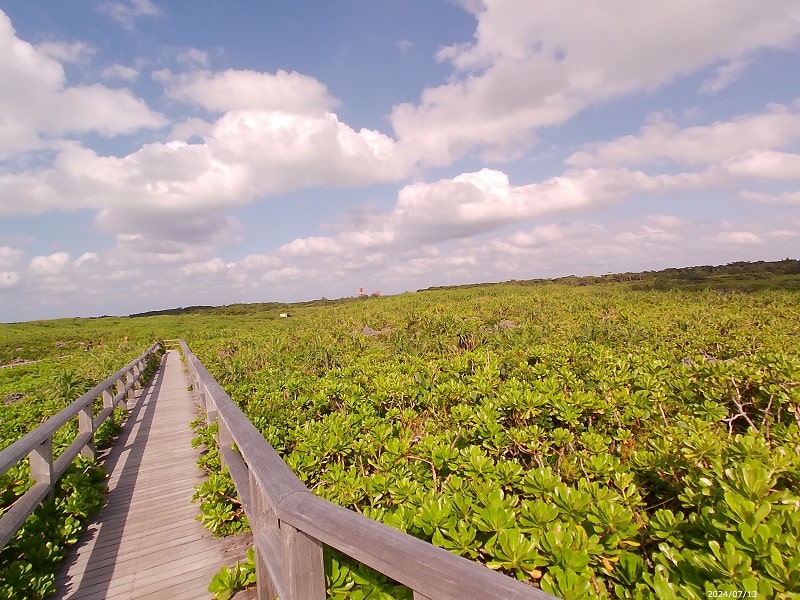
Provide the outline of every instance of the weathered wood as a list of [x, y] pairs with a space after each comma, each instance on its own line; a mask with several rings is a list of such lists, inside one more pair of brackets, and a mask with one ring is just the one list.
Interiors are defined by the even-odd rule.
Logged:
[[[27, 456], [29, 461], [32, 479], [37, 483], [0, 517], [0, 549], [5, 545], [42, 500], [51, 492], [56, 481], [61, 477], [78, 454], [88, 455], [93, 449], [93, 435], [103, 419], [93, 419], [91, 413], [94, 400], [102, 395], [105, 403], [109, 387], [136, 362], [133, 361], [128, 365], [88, 391], [41, 425], [4, 449], [0, 453], [0, 474], [4, 473]], [[52, 438], [54, 433], [72, 419], [77, 417], [79, 421], [79, 431], [72, 443], [56, 458], [52, 455]], [[137, 361], [141, 361], [145, 360], [160, 347], [155, 342]]]
[[[82, 406], [103, 394], [104, 390], [110, 386], [128, 369], [127, 365], [87, 392], [32, 431], [7, 447], [0, 451], [0, 473], [4, 473], [18, 462], [26, 457], [31, 450], [45, 439], [51, 437], [60, 428], [76, 416]], [[146, 357], [155, 352], [158, 347], [157, 343], [151, 346], [142, 356]]]
[[14, 503], [12, 507], [6, 509], [0, 522], [0, 547], [5, 546], [8, 542], [16, 533], [28, 517], [43, 500], [47, 497], [50, 492], [50, 485], [45, 483], [36, 484]]
[[37, 483], [44, 483], [50, 486], [53, 482], [53, 466], [52, 437], [48, 437], [35, 447], [31, 451], [29, 455], [30, 470], [31, 478]]
[[286, 600], [326, 600], [326, 587], [323, 558], [323, 547], [320, 542], [295, 528], [283, 522], [280, 529], [284, 551], [284, 581], [286, 589]]
[[239, 454], [233, 449], [229, 447], [222, 447], [220, 450], [222, 461], [227, 468], [234, 482], [240, 500], [247, 514], [252, 514], [251, 498], [249, 483], [249, 474], [247, 466], [244, 462]]
[[114, 406], [107, 406], [102, 409], [94, 419], [94, 430], [96, 431], [99, 426], [107, 419], [113, 416]]
[[276, 535], [262, 533], [254, 534], [255, 561], [259, 600], [272, 600], [277, 597], [283, 599], [289, 597], [284, 585], [285, 578], [283, 567], [283, 549], [280, 541]]
[[258, 430], [241, 411], [191, 352], [183, 340], [181, 346], [190, 369], [196, 372], [205, 388], [208, 395], [216, 406], [219, 417], [224, 419], [229, 430], [232, 434], [238, 450], [252, 470], [254, 465], [261, 466], [253, 472], [269, 502], [273, 504], [278, 503], [284, 498], [299, 491], [308, 492], [304, 485], [286, 465], [282, 459], [266, 441]]
[[[217, 423], [218, 419], [218, 412], [215, 404], [213, 398], [208, 395], [207, 390], [204, 394], [206, 410], [207, 421], [209, 425]], [[199, 381], [201, 389], [205, 390], [205, 386], [203, 382]]]
[[426, 596], [443, 600], [461, 600], [491, 598], [503, 598], [507, 600], [538, 599], [552, 599], [552, 596], [525, 584], [423, 541], [310, 494], [297, 494], [278, 507], [278, 516], [282, 522], [291, 525], [324, 543]]
[[276, 597], [285, 598], [283, 567], [283, 553], [281, 549], [278, 534], [279, 524], [273, 508], [267, 503], [263, 491], [260, 487], [251, 470], [248, 477], [250, 502], [253, 511], [247, 515], [254, 537], [255, 560], [258, 600], [272, 600]]
[[73, 441], [53, 463], [53, 481], [56, 481], [62, 477], [74, 459], [92, 440], [92, 433], [87, 432], [85, 433], [79, 433]]
[[210, 409], [207, 403], [207, 395], [204, 386], [203, 386], [199, 376], [195, 370], [188, 368], [189, 376], [191, 380], [191, 386], [199, 405], [205, 414], [208, 415]]
[[126, 374], [126, 381], [127, 399], [131, 401], [135, 400], [135, 387], [137, 380], [135, 373], [135, 369], [130, 369]]
[[118, 408], [125, 408], [126, 389], [124, 380], [124, 376], [120, 376], [117, 380], [116, 384], [116, 388], [117, 392], [114, 398], [115, 404]]
[[94, 422], [92, 415], [92, 403], [81, 409], [78, 413], [78, 430], [80, 434], [88, 434], [88, 440], [81, 448], [79, 452], [84, 458], [94, 459], [95, 455], [95, 449], [93, 436], [95, 431]]
[[104, 408], [113, 408], [114, 404], [114, 397], [110, 387], [107, 387], [102, 390], [102, 399]]
[[195, 462], [199, 453], [190, 445], [193, 434], [188, 425], [195, 415], [195, 407], [178, 354], [172, 351], [165, 357], [161, 368], [150, 385], [142, 391], [137, 402], [132, 408], [119, 439], [103, 462], [110, 473], [108, 503], [96, 517], [78, 546], [71, 552], [57, 581], [56, 599], [118, 599], [166, 598], [170, 600], [209, 598], [207, 586], [220, 567], [240, 557], [225, 557], [219, 541], [197, 521], [197, 505], [190, 502], [196, 484], [203, 480]]
[[217, 440], [218, 448], [230, 448], [233, 443], [233, 439], [226, 423], [223, 419], [218, 422]]

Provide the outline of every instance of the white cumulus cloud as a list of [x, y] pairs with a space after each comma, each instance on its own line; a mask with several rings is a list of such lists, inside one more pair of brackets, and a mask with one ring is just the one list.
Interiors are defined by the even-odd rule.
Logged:
[[326, 86], [312, 77], [298, 73], [280, 70], [274, 73], [230, 69], [222, 72], [196, 71], [176, 75], [166, 70], [156, 72], [153, 78], [165, 86], [165, 91], [170, 98], [215, 112], [223, 112], [236, 110], [277, 111], [292, 113], [315, 113], [331, 109], [337, 102], [328, 92]]
[[753, 150], [724, 163], [723, 167], [732, 174], [744, 178], [776, 180], [795, 180], [800, 179], [800, 154], [787, 153], [768, 150]]
[[318, 236], [297, 239], [281, 247], [277, 252], [284, 257], [332, 256], [365, 251], [375, 251], [385, 248], [412, 248], [486, 233], [508, 225], [538, 219], [549, 215], [605, 206], [621, 201], [634, 191], [658, 188], [661, 184], [637, 172], [621, 170], [596, 170], [574, 171], [536, 183], [514, 186], [504, 172], [490, 169], [483, 169], [430, 183], [415, 183], [404, 186], [398, 193], [394, 208], [388, 212], [361, 216], [334, 236]]
[[0, 246], [0, 268], [5, 269], [13, 268], [19, 264], [19, 262], [23, 256], [22, 250], [6, 246]]
[[800, 191], [794, 191], [770, 194], [757, 192], [744, 191], [740, 193], [740, 197], [746, 200], [752, 201], [764, 204], [783, 205], [800, 205]]
[[0, 114], [3, 120], [3, 134], [0, 138], [0, 160], [25, 151], [34, 150], [50, 144], [50, 137], [71, 133], [97, 133], [107, 136], [133, 132], [145, 128], [159, 128], [166, 124], [165, 118], [152, 110], [141, 100], [125, 89], [112, 89], [98, 84], [69, 86], [61, 63], [17, 37], [7, 14], [0, 11]]
[[666, 161], [677, 164], [690, 165], [708, 165], [735, 158], [753, 150], [773, 150], [790, 146], [800, 141], [800, 101], [790, 106], [776, 104], [768, 106], [765, 112], [743, 115], [729, 121], [718, 121], [708, 125], [701, 125], [682, 128], [676, 123], [657, 115], [635, 135], [628, 135], [605, 142], [588, 144], [580, 151], [565, 159], [569, 165], [584, 167], [595, 166], [623, 166], [644, 165]]
[[228, 111], [213, 123], [197, 122], [185, 123], [186, 134], [202, 136], [202, 144], [179, 141], [145, 144], [137, 151], [124, 156], [103, 156], [77, 143], [61, 144], [59, 153], [51, 167], [0, 175], [0, 182], [10, 193], [0, 199], [0, 214], [37, 214], [48, 211], [93, 208], [98, 210], [98, 223], [113, 233], [134, 233], [146, 231], [150, 237], [182, 236], [180, 227], [163, 225], [174, 222], [208, 222], [222, 227], [221, 211], [287, 191], [319, 186], [345, 186], [395, 180], [408, 173], [408, 166], [396, 157], [394, 141], [377, 131], [364, 129], [356, 131], [340, 121], [334, 113], [296, 114], [273, 111]]
[[[401, 141], [419, 150], [422, 160], [430, 164], [446, 164], [474, 148], [482, 148], [489, 158], [512, 156], [532, 143], [535, 129], [563, 123], [588, 105], [632, 92], [649, 90], [722, 61], [743, 65], [749, 54], [761, 48], [785, 48], [796, 42], [800, 33], [800, 5], [793, 0], [776, 0], [764, 5], [745, 0], [680, 1], [663, 4], [655, 11], [650, 3], [588, 3], [578, 0], [547, 0], [531, 6], [528, 0], [480, 0], [464, 4], [478, 19], [473, 42], [444, 47], [438, 57], [451, 63], [456, 70], [450, 82], [424, 90], [418, 103], [396, 105], [390, 119]], [[729, 68], [728, 79], [736, 74]]]

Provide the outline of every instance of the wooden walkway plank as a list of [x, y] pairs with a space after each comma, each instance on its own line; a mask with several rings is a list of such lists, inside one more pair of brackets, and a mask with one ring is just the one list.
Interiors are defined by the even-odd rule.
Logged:
[[173, 350], [165, 354], [161, 368], [133, 406], [122, 433], [103, 462], [109, 472], [107, 504], [93, 520], [77, 545], [71, 550], [57, 579], [55, 599], [71, 600], [167, 598], [171, 600], [210, 598], [207, 587], [213, 576], [227, 561], [220, 542], [196, 520], [198, 506], [190, 502], [196, 484], [201, 482], [201, 475], [196, 465], [197, 451], [191, 447], [192, 432], [188, 423], [196, 416], [194, 399], [178, 352]]

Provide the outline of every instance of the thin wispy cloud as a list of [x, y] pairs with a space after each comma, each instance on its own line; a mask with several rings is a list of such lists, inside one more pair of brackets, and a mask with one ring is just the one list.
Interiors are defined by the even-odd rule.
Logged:
[[62, 63], [77, 63], [88, 62], [99, 51], [94, 47], [84, 42], [78, 41], [69, 42], [57, 41], [46, 41], [36, 45], [36, 50], [41, 53]]
[[197, 48], [187, 48], [178, 53], [177, 58], [179, 62], [191, 68], [198, 68], [196, 67], [204, 68], [208, 67], [210, 63], [208, 52]]
[[140, 71], [136, 67], [118, 64], [114, 64], [103, 69], [102, 76], [104, 79], [117, 80], [129, 82], [134, 82], [140, 77]]
[[407, 39], [402, 39], [397, 42], [396, 45], [401, 54], [405, 54], [409, 52], [414, 46], [413, 42]]
[[138, 19], [142, 17], [158, 17], [164, 14], [162, 10], [151, 0], [128, 0], [127, 2], [121, 1], [105, 1], [100, 3], [98, 7], [100, 11], [106, 14], [116, 23], [125, 29], [129, 30], [133, 30]]
[[726, 63], [717, 68], [711, 78], [704, 80], [700, 88], [700, 92], [708, 94], [715, 94], [723, 90], [741, 78], [745, 71], [750, 65], [751, 61], [747, 60], [738, 59]]

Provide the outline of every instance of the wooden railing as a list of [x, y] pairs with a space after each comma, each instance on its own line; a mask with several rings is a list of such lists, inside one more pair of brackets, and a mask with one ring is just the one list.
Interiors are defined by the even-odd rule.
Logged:
[[[139, 381], [150, 356], [160, 349], [158, 341], [140, 356], [93, 388], [35, 429], [0, 452], [0, 474], [4, 474], [19, 462], [28, 459], [33, 486], [0, 516], [0, 548], [4, 547], [20, 528], [26, 519], [47, 496], [51, 494], [56, 483], [78, 455], [94, 457], [94, 434], [100, 424], [113, 415], [114, 408], [118, 406], [124, 407], [127, 399], [134, 397], [134, 387]], [[78, 422], [78, 432], [73, 441], [56, 459], [53, 455], [53, 436], [62, 427], [77, 416]], [[94, 401], [102, 397], [103, 407], [97, 415], [93, 416]]]
[[207, 371], [182, 340], [181, 346], [195, 392], [210, 422], [218, 422], [218, 442], [222, 458], [231, 474], [254, 535], [258, 597], [262, 600], [322, 600], [327, 596], [323, 560], [323, 544], [332, 547], [413, 590], [415, 600], [551, 600], [555, 597], [535, 588], [320, 498], [309, 491]]

